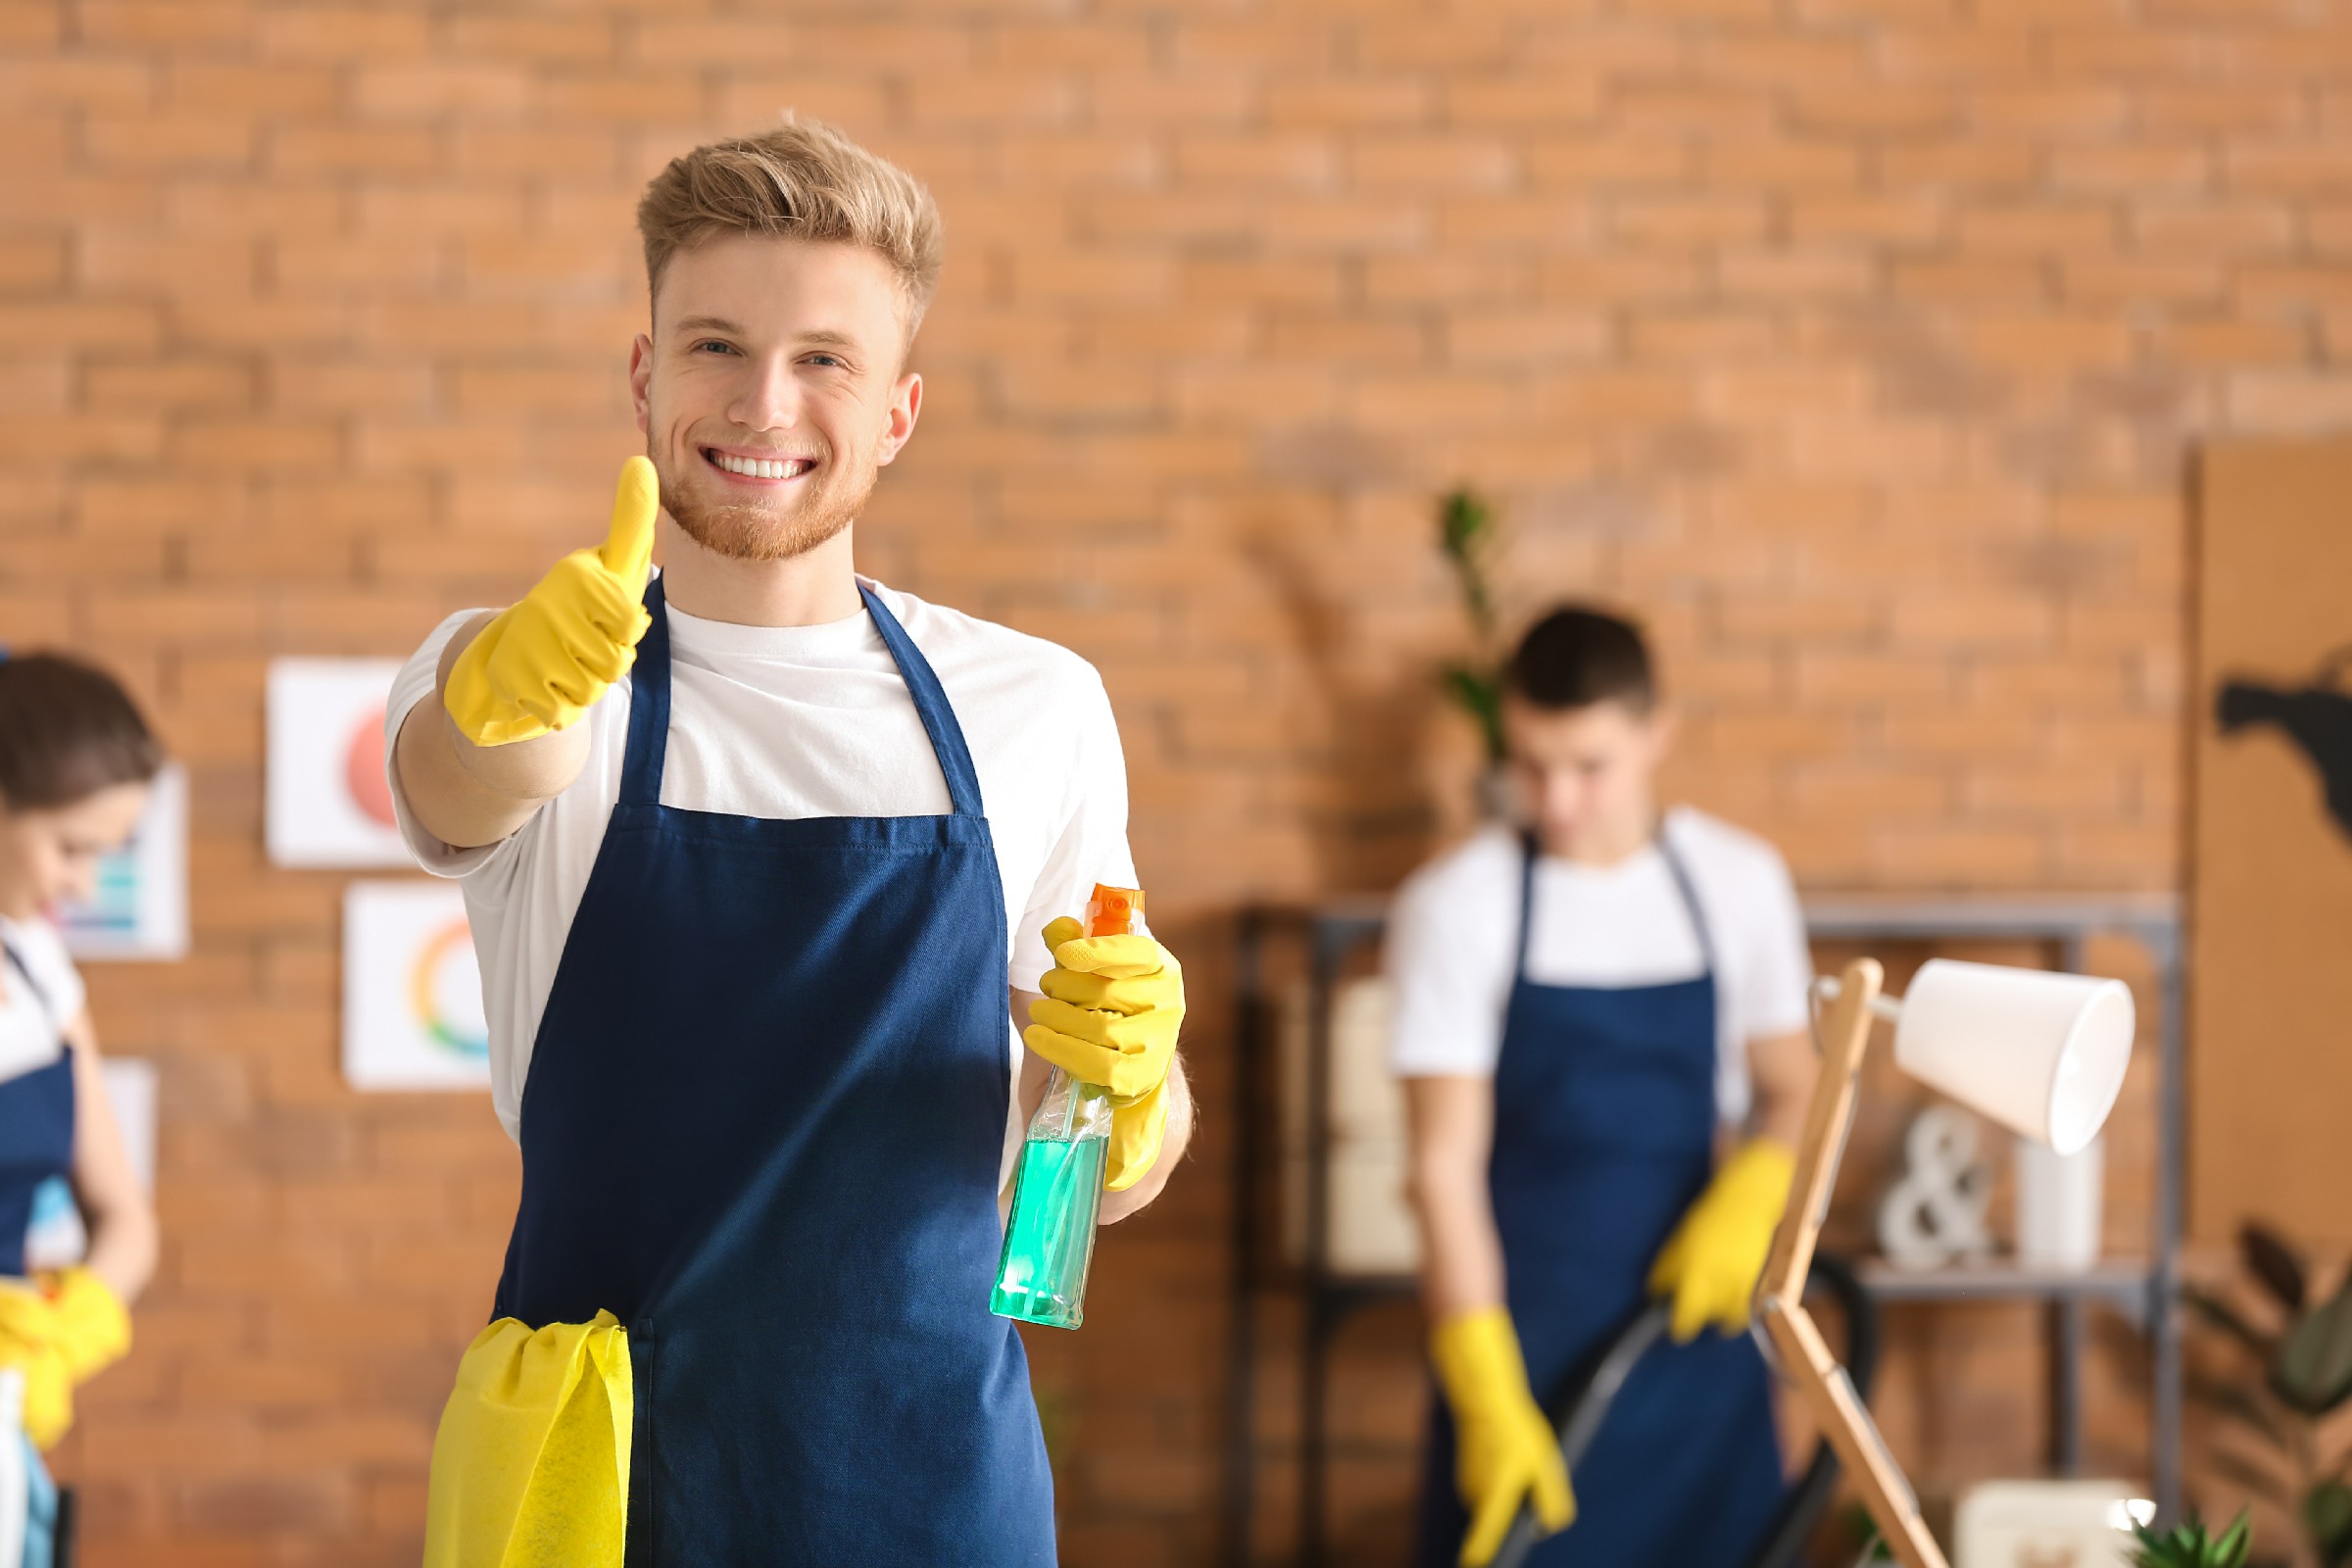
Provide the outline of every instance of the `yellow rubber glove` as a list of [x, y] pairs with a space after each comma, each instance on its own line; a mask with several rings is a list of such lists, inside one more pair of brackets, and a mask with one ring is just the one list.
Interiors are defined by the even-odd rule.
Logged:
[[1087, 937], [1078, 921], [1065, 917], [1050, 922], [1043, 936], [1056, 962], [1040, 980], [1041, 999], [1029, 1004], [1031, 1022], [1022, 1035], [1028, 1049], [1080, 1081], [1106, 1087], [1113, 1097], [1113, 1123], [1105, 1162], [1105, 1188], [1115, 1191], [1134, 1185], [1151, 1169], [1158, 1153], [1168, 1112], [1165, 1083], [1185, 1010], [1182, 969], [1175, 956], [1151, 937], [1138, 934]]
[[430, 1463], [424, 1568], [621, 1568], [634, 1418], [632, 1368], [626, 1332], [608, 1311], [586, 1324], [550, 1324], [534, 1332], [514, 1318], [501, 1318], [479, 1333], [463, 1358], [436, 1436]]
[[73, 1425], [73, 1390], [126, 1352], [130, 1343], [130, 1321], [119, 1298], [105, 1282], [84, 1268], [73, 1267], [41, 1277], [30, 1285], [0, 1285], [0, 1365], [20, 1369], [25, 1381], [22, 1422], [38, 1448], [51, 1449]]
[[600, 550], [578, 550], [561, 560], [522, 600], [505, 610], [479, 633], [451, 667], [443, 702], [462, 732], [478, 747], [511, 744], [568, 727], [628, 670], [651, 618], [642, 605], [659, 507], [658, 480], [650, 461], [632, 456], [621, 470], [609, 535]]
[[1750, 1321], [1752, 1297], [1788, 1199], [1794, 1164], [1792, 1152], [1777, 1142], [1757, 1138], [1729, 1158], [1684, 1217], [1655, 1261], [1648, 1283], [1653, 1294], [1672, 1299], [1671, 1332], [1676, 1344], [1689, 1344], [1710, 1323], [1729, 1335], [1746, 1331]]
[[1531, 1507], [1545, 1534], [1565, 1529], [1575, 1518], [1576, 1504], [1556, 1434], [1530, 1390], [1521, 1350], [1507, 1309], [1498, 1305], [1454, 1315], [1437, 1325], [1432, 1338], [1433, 1358], [1453, 1416], [1456, 1433], [1456, 1486], [1472, 1519], [1458, 1557], [1462, 1568], [1484, 1568], [1499, 1549], [1523, 1502]]

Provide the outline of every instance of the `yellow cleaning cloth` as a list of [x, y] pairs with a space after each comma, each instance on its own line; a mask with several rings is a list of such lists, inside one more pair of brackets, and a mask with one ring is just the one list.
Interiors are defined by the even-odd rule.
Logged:
[[437, 1434], [431, 1460], [424, 1568], [621, 1568], [633, 1416], [633, 1386], [626, 1331], [609, 1311], [587, 1324], [552, 1324], [534, 1332], [513, 1317], [492, 1322], [472, 1343], [463, 1359]]
[[44, 1275], [29, 1284], [0, 1283], [0, 1366], [16, 1367], [24, 1374], [23, 1425], [39, 1449], [52, 1449], [73, 1424], [73, 1389], [126, 1352], [130, 1342], [130, 1321], [119, 1298], [98, 1276], [78, 1266]]

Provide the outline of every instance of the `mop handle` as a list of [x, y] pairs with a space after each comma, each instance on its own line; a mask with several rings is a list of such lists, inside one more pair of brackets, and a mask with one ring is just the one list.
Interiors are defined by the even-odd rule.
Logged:
[[[1666, 1334], [1670, 1319], [1670, 1304], [1661, 1300], [1649, 1302], [1621, 1329], [1605, 1355], [1562, 1410], [1553, 1410], [1564, 1466], [1572, 1472], [1591, 1446], [1620, 1391], [1638, 1362]], [[1542, 1535], [1532, 1510], [1523, 1505], [1492, 1563], [1492, 1568], [1520, 1568]]]

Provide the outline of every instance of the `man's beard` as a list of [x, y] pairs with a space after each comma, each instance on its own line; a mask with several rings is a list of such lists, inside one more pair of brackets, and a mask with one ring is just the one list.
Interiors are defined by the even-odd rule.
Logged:
[[878, 481], [879, 466], [868, 466], [861, 475], [832, 467], [821, 481], [825, 487], [808, 496], [780, 516], [763, 506], [752, 502], [708, 504], [683, 494], [663, 474], [660, 488], [662, 506], [693, 542], [716, 555], [747, 561], [778, 561], [803, 555], [831, 539], [856, 519]]

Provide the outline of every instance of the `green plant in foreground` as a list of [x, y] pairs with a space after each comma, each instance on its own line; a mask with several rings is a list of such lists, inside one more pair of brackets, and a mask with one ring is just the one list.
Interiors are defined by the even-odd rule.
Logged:
[[2211, 1462], [2215, 1471], [2277, 1503], [2298, 1522], [2314, 1561], [2326, 1568], [2346, 1568], [2352, 1558], [2352, 1452], [2322, 1437], [2328, 1418], [2352, 1400], [2352, 1274], [2327, 1298], [2314, 1300], [2306, 1261], [2287, 1242], [2260, 1225], [2248, 1223], [2239, 1233], [2241, 1262], [2273, 1310], [2251, 1317], [2221, 1298], [2191, 1286], [2183, 1292], [2185, 1302], [2204, 1322], [2236, 1344], [2249, 1374], [2241, 1382], [2193, 1377], [2189, 1394], [2223, 1419], [2237, 1446], [2218, 1449]]
[[1445, 495], [1439, 506], [1439, 546], [1454, 573], [1474, 638], [1475, 658], [1450, 663], [1442, 670], [1442, 682], [1450, 699], [1477, 724], [1491, 765], [1504, 760], [1504, 745], [1501, 722], [1502, 660], [1496, 646], [1498, 626], [1490, 577], [1490, 561], [1496, 531], [1492, 507], [1464, 487]]
[[2244, 1568], [2251, 1546], [2249, 1516], [2243, 1509], [2231, 1525], [2218, 1537], [2209, 1537], [2202, 1520], [2193, 1519], [2162, 1534], [2145, 1525], [2134, 1525], [2135, 1545], [2132, 1558], [2134, 1568]]

